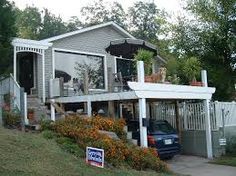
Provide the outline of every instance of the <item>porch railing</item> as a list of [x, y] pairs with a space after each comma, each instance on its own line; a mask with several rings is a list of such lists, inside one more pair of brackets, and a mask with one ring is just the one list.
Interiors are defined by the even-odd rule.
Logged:
[[21, 113], [22, 117], [23, 115], [26, 120], [27, 110], [27, 96], [25, 92], [24, 94], [24, 88], [23, 90], [15, 80], [12, 75], [11, 73], [9, 76], [1, 78], [0, 81], [0, 107], [1, 111], [0, 112], [0, 117], [2, 117], [2, 110], [13, 111]]

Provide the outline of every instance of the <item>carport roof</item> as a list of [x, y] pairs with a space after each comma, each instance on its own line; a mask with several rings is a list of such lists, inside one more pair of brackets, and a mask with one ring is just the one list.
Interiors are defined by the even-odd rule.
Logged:
[[68, 97], [60, 97], [55, 99], [55, 102], [68, 103], [75, 103], [91, 101], [93, 102], [100, 101], [126, 100], [139, 99], [139, 98], [156, 99], [207, 99], [211, 99], [212, 95], [215, 91], [215, 88], [209, 87], [203, 87], [191, 86], [183, 85], [161, 84], [132, 82], [128, 82], [128, 84], [131, 89], [131, 91], [124, 92], [110, 93], [105, 93], [89, 95], [76, 96]]

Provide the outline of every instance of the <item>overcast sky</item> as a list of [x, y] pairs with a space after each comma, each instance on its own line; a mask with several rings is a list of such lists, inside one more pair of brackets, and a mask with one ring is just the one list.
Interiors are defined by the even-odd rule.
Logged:
[[[51, 12], [57, 15], [60, 15], [64, 20], [68, 20], [71, 16], [79, 16], [81, 7], [85, 6], [92, 3], [94, 1], [92, 0], [10, 0], [15, 2], [16, 6], [22, 9], [26, 7], [28, 5], [32, 6], [33, 5], [40, 8], [40, 9], [44, 8], [48, 8]], [[168, 12], [172, 14], [179, 14], [181, 10], [181, 0], [154, 0], [154, 1], [159, 9], [164, 9]], [[124, 8], [126, 9], [130, 6], [137, 0], [117, 0], [117, 1], [121, 3]], [[106, 0], [105, 0], [103, 1], [107, 1], [111, 2], [116, 0]], [[151, 0], [142, 0], [148, 2], [153, 1]]]

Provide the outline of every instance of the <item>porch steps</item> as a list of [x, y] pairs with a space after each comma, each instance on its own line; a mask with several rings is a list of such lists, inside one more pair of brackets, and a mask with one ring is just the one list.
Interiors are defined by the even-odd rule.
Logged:
[[46, 107], [39, 98], [35, 96], [27, 96], [27, 107], [28, 109], [32, 109], [34, 112], [34, 118], [32, 120], [28, 120], [30, 121], [30, 124], [37, 124], [39, 122], [41, 118], [45, 118], [48, 119], [50, 118], [48, 114], [49, 110], [48, 111], [47, 105]]
[[123, 130], [127, 133], [127, 139], [129, 142], [135, 144], [133, 145], [138, 145], [138, 141], [137, 140], [132, 138], [132, 132], [130, 131], [128, 131], [128, 127], [126, 125]]

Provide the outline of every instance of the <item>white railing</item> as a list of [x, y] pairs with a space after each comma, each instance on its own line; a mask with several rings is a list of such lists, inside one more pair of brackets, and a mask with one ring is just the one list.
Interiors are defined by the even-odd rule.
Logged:
[[[196, 103], [187, 103], [183, 102], [178, 104], [179, 117], [180, 125], [183, 130], [205, 130], [205, 114], [204, 105], [202, 102]], [[211, 102], [210, 106], [210, 110], [211, 126], [212, 130], [218, 130], [220, 126], [221, 128], [223, 125], [223, 120], [222, 109], [224, 112], [225, 117], [224, 122], [225, 126], [236, 126], [236, 102], [219, 102], [215, 101], [217, 102]], [[152, 117], [156, 119], [166, 120], [174, 127], [176, 127], [176, 115], [175, 106], [174, 104], [160, 103], [156, 103], [153, 108]]]
[[[21, 108], [21, 89], [19, 85], [14, 79], [12, 75], [8, 76], [10, 77], [2, 78], [4, 79], [0, 80], [0, 93], [4, 98], [4, 95], [8, 95], [9, 97], [11, 109], [15, 109], [16, 107], [20, 112]], [[3, 102], [0, 103], [3, 104]]]
[[175, 122], [176, 117], [175, 112], [175, 108], [174, 104], [165, 104], [159, 103], [154, 105], [154, 111], [152, 116], [156, 119], [165, 120], [167, 120], [175, 129], [176, 125], [176, 120]]
[[223, 125], [223, 113], [224, 115], [225, 126], [236, 126], [236, 102], [220, 102], [216, 101], [215, 103], [214, 101], [214, 111], [215, 111], [214, 115], [217, 122], [217, 126], [222, 127]]

